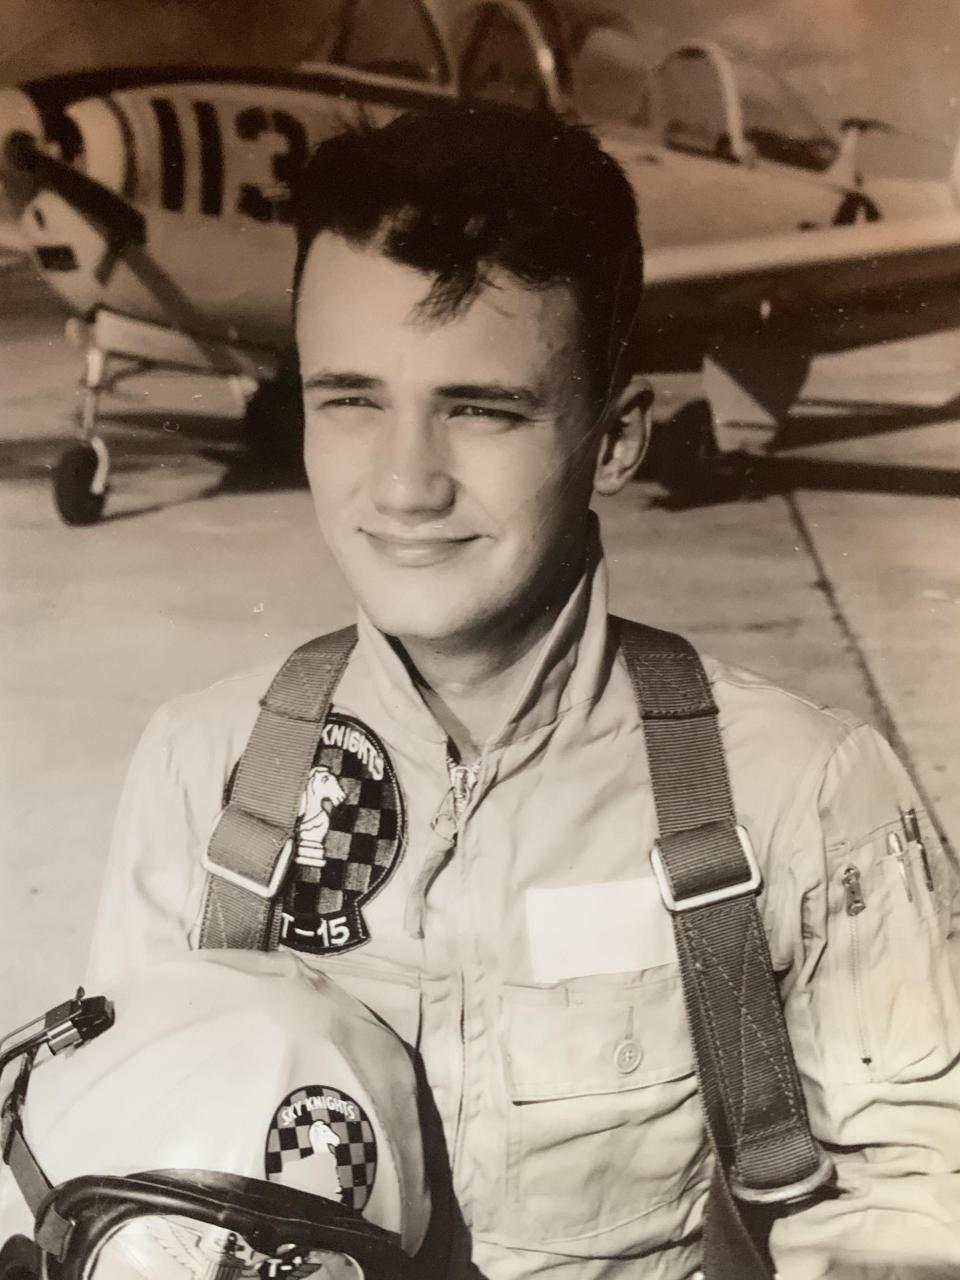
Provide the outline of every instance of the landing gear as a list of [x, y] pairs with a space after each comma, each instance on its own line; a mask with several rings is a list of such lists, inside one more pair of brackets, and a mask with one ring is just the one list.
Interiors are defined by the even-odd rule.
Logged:
[[258, 375], [270, 381], [257, 382], [248, 353], [209, 347], [190, 337], [101, 310], [91, 333], [84, 328], [83, 339], [87, 341], [81, 410], [75, 439], [63, 452], [53, 472], [53, 496], [58, 515], [69, 526], [93, 525], [101, 518], [109, 491], [111, 463], [106, 443], [97, 432], [101, 395], [114, 390], [123, 379], [159, 368], [226, 377], [244, 408], [244, 434], [255, 466], [265, 472], [280, 469], [287, 474], [302, 467], [303, 415], [299, 375], [292, 360], [265, 352], [258, 356], [255, 367]]
[[102, 438], [95, 433], [100, 392], [107, 382], [108, 355], [99, 348], [90, 346], [87, 353], [84, 381], [84, 395], [78, 432], [79, 442], [68, 447], [61, 456], [54, 471], [53, 486], [55, 504], [62, 521], [71, 526], [92, 525], [100, 519], [107, 494], [110, 465], [108, 450]]
[[685, 403], [669, 420], [656, 424], [645, 469], [666, 488], [673, 499], [683, 502], [693, 501], [709, 494], [718, 483], [720, 456], [716, 441], [711, 406], [705, 398]]
[[90, 443], [73, 445], [63, 452], [54, 470], [53, 481], [55, 502], [58, 512], [65, 523], [72, 526], [96, 524], [102, 514], [106, 495], [105, 475], [108, 471], [109, 461], [105, 445], [99, 437], [93, 436]]

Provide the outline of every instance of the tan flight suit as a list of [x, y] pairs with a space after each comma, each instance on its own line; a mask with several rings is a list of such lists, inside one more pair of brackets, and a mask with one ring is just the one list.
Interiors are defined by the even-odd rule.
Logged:
[[[560, 1280], [683, 1280], [696, 1274], [709, 1163], [670, 925], [652, 876], [648, 853], [657, 834], [642, 732], [624, 666], [608, 644], [606, 574], [599, 552], [543, 645], [518, 703], [473, 770], [449, 764], [447, 742], [388, 642], [361, 616], [359, 637], [334, 705], [372, 732], [396, 771], [403, 802], [402, 832], [387, 876], [360, 908], [369, 940], [343, 952], [344, 927], [323, 934], [325, 955], [310, 956], [385, 1018], [422, 1055], [446, 1136], [456, 1192], [479, 1270], [492, 1280], [554, 1275]], [[825, 1251], [867, 1250], [871, 1257], [933, 1259], [960, 1268], [960, 1023], [952, 871], [922, 811], [920, 821], [935, 888], [929, 891], [918, 852], [894, 858], [887, 834], [900, 832], [900, 807], [920, 807], [904, 769], [870, 726], [707, 658], [739, 819], [749, 832], [765, 877], [760, 903], [815, 1134], [835, 1153], [843, 1195], [793, 1215], [774, 1228], [774, 1252], [784, 1280], [826, 1275]], [[161, 707], [139, 744], [124, 791], [95, 936], [87, 989], [135, 963], [175, 953], [196, 942], [204, 883], [201, 857], [271, 673], [260, 670]]]

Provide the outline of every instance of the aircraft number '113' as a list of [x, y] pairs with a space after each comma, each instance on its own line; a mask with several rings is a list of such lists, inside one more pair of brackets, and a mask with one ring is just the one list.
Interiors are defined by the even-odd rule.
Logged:
[[[237, 111], [232, 120], [236, 139], [242, 142], [256, 142], [265, 135], [272, 134], [277, 143], [270, 160], [270, 182], [267, 188], [246, 180], [238, 185], [234, 206], [236, 212], [262, 223], [271, 222], [289, 223], [291, 219], [290, 186], [297, 173], [306, 163], [310, 149], [309, 137], [303, 124], [288, 111], [251, 106]], [[220, 117], [214, 104], [208, 101], [194, 101], [192, 105], [197, 131], [200, 172], [200, 213], [217, 217], [223, 213], [225, 195], [224, 162], [224, 142]], [[173, 104], [168, 98], [150, 99], [159, 130], [161, 177], [161, 205], [170, 212], [183, 212], [185, 200], [185, 150], [180, 120]]]

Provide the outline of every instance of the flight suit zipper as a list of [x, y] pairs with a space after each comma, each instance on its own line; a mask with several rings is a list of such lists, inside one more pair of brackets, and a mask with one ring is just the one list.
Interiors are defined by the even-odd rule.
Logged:
[[[468, 1082], [467, 1075], [467, 976], [462, 961], [459, 976], [460, 1015], [459, 1024], [460, 1048], [460, 1082], [452, 1152], [451, 1166], [455, 1185], [459, 1184], [463, 1156], [465, 1100]], [[451, 784], [452, 806], [455, 824], [454, 843], [460, 838], [464, 818], [476, 787], [479, 773], [479, 762], [469, 766], [456, 763], [448, 756], [448, 772]], [[465, 1196], [461, 1193], [458, 1198], [465, 1223], [471, 1226], [471, 1213]]]
[[474, 790], [479, 772], [479, 763], [469, 766], [455, 764], [448, 754], [447, 766], [450, 784], [430, 825], [433, 840], [425, 855], [423, 863], [409, 891], [405, 908], [404, 925], [407, 933], [418, 940], [423, 938], [427, 895], [433, 883], [453, 856], [459, 832], [459, 825]]
[[[406, 930], [411, 937], [423, 940], [425, 932], [426, 899], [435, 880], [451, 861], [461, 835], [463, 822], [476, 788], [481, 764], [464, 765], [456, 762], [448, 752], [447, 765], [449, 785], [430, 825], [433, 840], [427, 851], [422, 865], [408, 893], [404, 921]], [[454, 1179], [461, 1158], [465, 1096], [467, 1084], [466, 1042], [466, 1014], [467, 976], [462, 958], [457, 975], [459, 1007], [458, 1033], [460, 1042], [459, 1084], [453, 1135], [450, 1147]], [[466, 1210], [461, 1202], [461, 1209], [467, 1221]]]
[[850, 949], [849, 960], [856, 1015], [856, 1021], [861, 1064], [870, 1071], [873, 1061], [868, 1041], [862, 986], [859, 928], [857, 919], [866, 908], [866, 902], [863, 894], [861, 873], [855, 865], [851, 864], [845, 867], [841, 875], [841, 882], [844, 892], [845, 913], [848, 921]]
[[456, 764], [448, 755], [448, 772], [451, 784], [452, 803], [455, 822], [459, 824], [468, 806], [477, 782], [479, 774], [479, 760], [471, 765]]

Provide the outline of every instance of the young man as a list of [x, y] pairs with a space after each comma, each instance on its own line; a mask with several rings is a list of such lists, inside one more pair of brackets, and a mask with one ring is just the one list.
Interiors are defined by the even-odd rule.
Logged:
[[[607, 608], [606, 573], [589, 499], [627, 484], [643, 453], [649, 398], [628, 373], [642, 278], [634, 201], [623, 175], [586, 134], [546, 118], [458, 108], [325, 142], [306, 173], [299, 210], [295, 316], [306, 412], [305, 458], [320, 528], [359, 602], [359, 640], [340, 681], [302, 807], [303, 844], [280, 891], [281, 943], [334, 974], [419, 1050], [445, 1133], [447, 1156], [475, 1267], [491, 1280], [538, 1276], [683, 1280], [696, 1274], [710, 1162], [671, 928], [648, 858], [658, 833], [642, 726]], [[840, 1194], [805, 1205], [775, 1225], [772, 1248], [784, 1278], [826, 1276], [835, 1258], [960, 1261], [960, 999], [949, 955], [951, 872], [921, 812], [922, 846], [897, 859], [901, 812], [921, 809], [903, 770], [871, 728], [707, 658], [736, 806], [764, 874], [760, 907], [815, 1134], [835, 1156]], [[270, 675], [261, 671], [167, 705], [148, 727], [127, 783], [97, 928], [90, 982], [135, 962], [196, 944], [205, 891], [201, 857]]]

